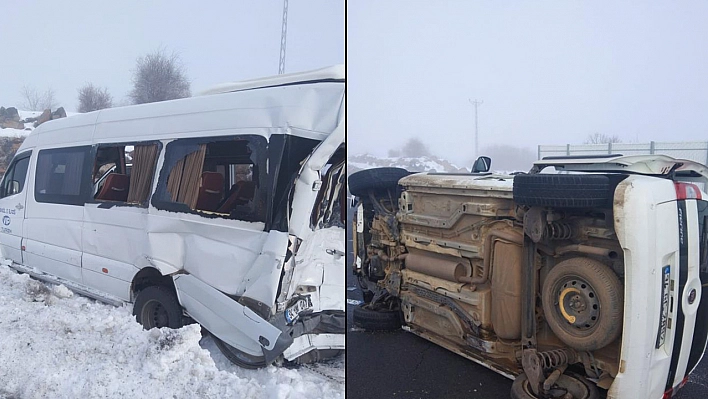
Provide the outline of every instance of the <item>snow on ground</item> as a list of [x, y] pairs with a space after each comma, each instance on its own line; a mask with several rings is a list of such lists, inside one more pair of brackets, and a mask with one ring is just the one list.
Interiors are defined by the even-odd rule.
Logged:
[[293, 399], [302, 398], [344, 398], [344, 359], [340, 357], [330, 362], [293, 369], [272, 366], [258, 370], [245, 370], [231, 364], [218, 350], [210, 337], [202, 338], [199, 325], [193, 324], [177, 330], [163, 329], [144, 330], [133, 318], [130, 306], [112, 307], [74, 294], [64, 286], [47, 284], [18, 273], [0, 264], [0, 398], [10, 399], [99, 397], [104, 398], [220, 398], [224, 397]]
[[412, 172], [450, 172], [454, 173], [463, 172], [468, 172], [468, 169], [460, 168], [446, 160], [433, 156], [424, 156], [415, 158], [405, 157], [389, 157], [381, 158], [368, 154], [362, 154], [358, 155], [353, 155], [349, 156], [347, 166], [350, 174], [358, 170], [367, 169], [377, 167], [400, 167]]

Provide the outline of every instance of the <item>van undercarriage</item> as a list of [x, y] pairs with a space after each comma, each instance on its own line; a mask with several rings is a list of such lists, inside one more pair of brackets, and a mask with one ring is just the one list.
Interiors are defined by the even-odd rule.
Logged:
[[[350, 191], [357, 197], [356, 216], [353, 226], [355, 259], [353, 266], [364, 295], [365, 304], [354, 309], [354, 324], [368, 330], [403, 328], [514, 380], [512, 398], [560, 397], [595, 398], [602, 389], [608, 397], [624, 397], [629, 392], [663, 392], [682, 385], [705, 347], [705, 334], [699, 333], [692, 347], [688, 336], [674, 338], [673, 350], [668, 343], [672, 330], [673, 295], [685, 295], [694, 304], [696, 292], [678, 285], [678, 254], [683, 253], [674, 239], [684, 233], [681, 220], [682, 192], [699, 193], [697, 187], [662, 178], [631, 176], [632, 169], [653, 167], [668, 171], [672, 159], [638, 159], [635, 165], [623, 166], [631, 173], [615, 173], [613, 166], [572, 159], [581, 168], [598, 168], [595, 174], [539, 174], [540, 167], [521, 175], [411, 173], [395, 167], [361, 171], [349, 176]], [[653, 350], [651, 362], [628, 361], [632, 339]], [[641, 315], [626, 318], [626, 309], [633, 309]], [[683, 360], [691, 349], [689, 365]], [[654, 298], [663, 298], [663, 303], [654, 303]], [[632, 302], [626, 302], [625, 295], [631, 295]], [[689, 168], [704, 170], [690, 163]], [[612, 170], [602, 174], [602, 167]]]

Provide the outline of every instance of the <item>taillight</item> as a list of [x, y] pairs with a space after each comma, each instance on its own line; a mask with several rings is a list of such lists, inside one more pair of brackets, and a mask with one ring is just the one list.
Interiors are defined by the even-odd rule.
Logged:
[[698, 199], [698, 200], [702, 199], [701, 192], [697, 185], [689, 183], [681, 183], [675, 182], [675, 187], [677, 198], [677, 200], [694, 199]]

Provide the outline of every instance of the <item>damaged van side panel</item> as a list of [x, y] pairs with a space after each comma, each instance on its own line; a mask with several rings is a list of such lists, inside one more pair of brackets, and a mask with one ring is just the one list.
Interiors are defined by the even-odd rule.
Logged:
[[[259, 88], [253, 90], [100, 111], [88, 117], [69, 118], [41, 126], [26, 142], [36, 145], [31, 164], [37, 166], [37, 157], [52, 155], [38, 162], [49, 173], [35, 191], [28, 199], [25, 228], [26, 262], [40, 271], [64, 278], [98, 298], [102, 292], [116, 300], [131, 301], [149, 284], [173, 287], [180, 303], [189, 315], [228, 345], [271, 362], [293, 342], [283, 325], [273, 321], [293, 302], [298, 286], [316, 287], [307, 293], [316, 301], [305, 312], [329, 310], [343, 313], [343, 232], [333, 228], [305, 253], [315, 261], [310, 263], [297, 256], [297, 247], [314, 235], [310, 220], [328, 159], [344, 144], [344, 80], [340, 80]], [[127, 190], [107, 181], [128, 180], [131, 194], [135, 180], [146, 176], [145, 165], [154, 165], [152, 177], [143, 179], [144, 197], [140, 200], [102, 196], [101, 192]], [[316, 340], [312, 331], [300, 328], [303, 338], [334, 348], [343, 348], [343, 335], [334, 328], [324, 332], [333, 336]], [[137, 149], [128, 157], [127, 146], [152, 147], [152, 156], [139, 167]], [[124, 152], [126, 156], [113, 165], [113, 171], [97, 173], [107, 157]], [[80, 142], [62, 130], [81, 131]], [[72, 183], [61, 188], [58, 176]], [[287, 285], [282, 280], [289, 266]], [[308, 344], [300, 342], [299, 354]]]
[[190, 275], [176, 275], [174, 279], [180, 301], [190, 312], [200, 324], [227, 343], [248, 353], [260, 355], [259, 346], [248, 343], [259, 343], [265, 353], [272, 352], [282, 353], [293, 340], [288, 335], [284, 334], [276, 327], [261, 318], [248, 308], [242, 305]]

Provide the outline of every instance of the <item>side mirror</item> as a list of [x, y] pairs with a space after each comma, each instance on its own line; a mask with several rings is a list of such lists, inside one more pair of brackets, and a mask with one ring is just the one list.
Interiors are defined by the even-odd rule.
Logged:
[[12, 195], [20, 192], [20, 186], [18, 181], [17, 180], [13, 180], [10, 182], [10, 186], [9, 193], [6, 194], [8, 195]]
[[491, 164], [491, 157], [481, 156], [474, 162], [471, 173], [482, 173], [487, 172], [490, 170]]

